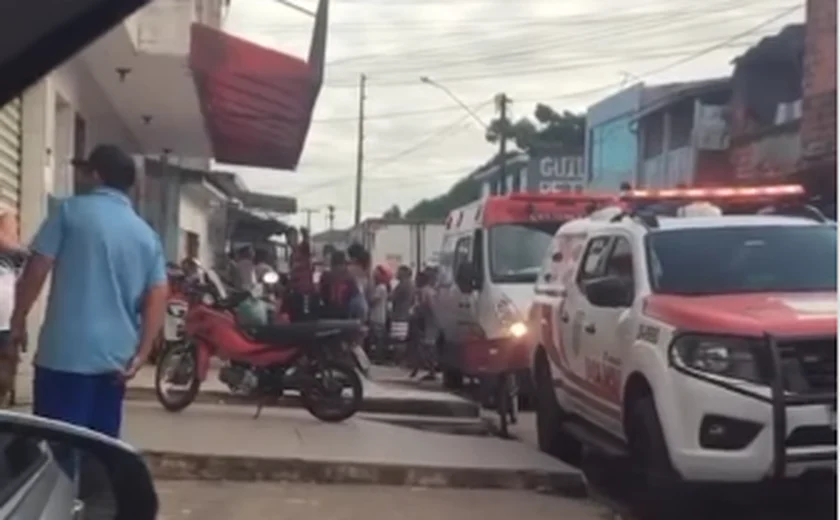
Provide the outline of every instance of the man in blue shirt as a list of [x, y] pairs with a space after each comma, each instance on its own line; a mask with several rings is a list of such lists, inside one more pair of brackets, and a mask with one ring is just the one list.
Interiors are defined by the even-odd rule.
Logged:
[[144, 364], [162, 327], [167, 297], [167, 283], [164, 258], [158, 236], [133, 209], [128, 193], [135, 181], [135, 167], [131, 158], [114, 145], [100, 145], [94, 149], [88, 160], [73, 161], [86, 188], [85, 193], [64, 200], [42, 225], [31, 245], [31, 256], [17, 285], [16, 304], [11, 323], [11, 335], [18, 344], [25, 340], [25, 320], [49, 273], [53, 272], [45, 320], [42, 327], [34, 363], [33, 410], [35, 414], [83, 426], [113, 437], [119, 437], [126, 381], [134, 376]]

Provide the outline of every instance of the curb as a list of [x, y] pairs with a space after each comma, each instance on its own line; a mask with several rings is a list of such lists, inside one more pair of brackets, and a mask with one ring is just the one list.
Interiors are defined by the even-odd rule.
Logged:
[[582, 497], [586, 495], [585, 481], [579, 472], [553, 472], [491, 468], [453, 468], [412, 465], [398, 465], [294, 459], [269, 459], [249, 457], [185, 454], [154, 451], [144, 451], [143, 455], [155, 479], [166, 480], [298, 482], [302, 483], [383, 485], [436, 488], [533, 490], [573, 497]]
[[[480, 414], [480, 407], [474, 403], [463, 401], [446, 402], [441, 400], [378, 398], [365, 397], [359, 412], [400, 415], [429, 416], [459, 418], [478, 418]], [[196, 398], [195, 403], [249, 406], [256, 406], [256, 401], [251, 398], [233, 395], [228, 392], [209, 390], [200, 392]], [[157, 401], [154, 388], [145, 388], [129, 387], [126, 392], [126, 401]], [[298, 399], [290, 397], [284, 397], [278, 400], [266, 403], [266, 407], [301, 408], [302, 406]]]

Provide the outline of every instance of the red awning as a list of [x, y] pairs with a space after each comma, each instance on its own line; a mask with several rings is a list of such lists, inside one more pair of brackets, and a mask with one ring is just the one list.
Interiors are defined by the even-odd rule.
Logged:
[[295, 169], [300, 158], [310, 123], [313, 109], [320, 87], [320, 74], [305, 61], [249, 42], [201, 24], [192, 24], [190, 64], [194, 76], [203, 115], [216, 160], [223, 163], [281, 169]]

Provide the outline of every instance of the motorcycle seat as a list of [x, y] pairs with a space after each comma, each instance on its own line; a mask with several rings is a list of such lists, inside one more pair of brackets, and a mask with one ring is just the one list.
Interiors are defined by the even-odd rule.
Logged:
[[357, 334], [361, 331], [361, 323], [355, 320], [316, 320], [307, 322], [276, 324], [247, 327], [248, 334], [258, 342], [280, 344], [285, 346], [300, 345], [341, 338], [350, 338]]

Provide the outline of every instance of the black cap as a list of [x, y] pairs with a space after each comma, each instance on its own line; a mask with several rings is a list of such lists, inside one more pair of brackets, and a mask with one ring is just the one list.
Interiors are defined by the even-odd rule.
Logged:
[[87, 159], [81, 158], [76, 158], [71, 161], [74, 166], [87, 171], [95, 171], [101, 174], [110, 171], [125, 171], [129, 170], [133, 172], [134, 168], [134, 163], [132, 158], [117, 146], [108, 144], [102, 144], [95, 147], [90, 154]]

